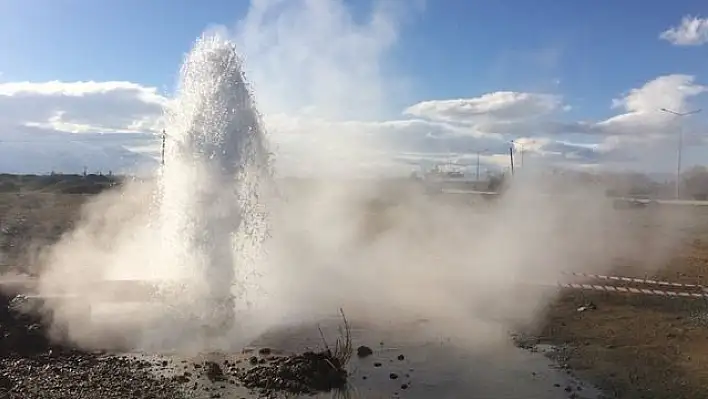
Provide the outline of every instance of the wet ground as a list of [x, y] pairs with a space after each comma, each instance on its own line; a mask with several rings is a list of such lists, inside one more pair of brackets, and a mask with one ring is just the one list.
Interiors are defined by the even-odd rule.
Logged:
[[[0, 360], [0, 397], [31, 399], [48, 397], [63, 398], [240, 398], [285, 397], [272, 388], [282, 384], [279, 373], [267, 372], [293, 361], [292, 354], [324, 350], [323, 336], [332, 349], [343, 320], [336, 318], [275, 328], [261, 335], [246, 349], [237, 353], [213, 353], [190, 355], [176, 352], [156, 354], [134, 353], [115, 355], [82, 352], [51, 344], [44, 337], [44, 330], [39, 319], [13, 311], [8, 297], [4, 297], [0, 309], [0, 347], [4, 355]], [[313, 395], [288, 396], [323, 398], [340, 397], [363, 398], [401, 397], [410, 398], [486, 398], [511, 399], [598, 398], [599, 391], [576, 379], [558, 356], [551, 346], [518, 348], [501, 328], [483, 323], [468, 323], [452, 336], [444, 321], [433, 322], [429, 320], [372, 322], [350, 320], [352, 344], [355, 353], [345, 368], [348, 372], [346, 388]], [[259, 389], [248, 389], [249, 381]], [[324, 358], [323, 363], [334, 362], [331, 358]]]
[[[510, 344], [464, 349], [452, 340], [411, 338], [411, 330], [377, 327], [370, 325], [359, 329], [354, 322], [352, 332], [354, 348], [365, 345], [373, 350], [371, 355], [361, 358], [354, 354], [348, 366], [349, 376], [346, 392], [335, 391], [316, 395], [289, 396], [323, 398], [341, 397], [360, 398], [487, 398], [510, 399], [599, 398], [599, 391], [573, 377], [572, 373], [545, 355], [553, 351], [553, 347], [537, 347], [532, 350], [518, 348]], [[249, 369], [277, 362], [279, 357], [294, 352], [323, 347], [316, 324], [299, 326], [277, 329], [255, 341], [253, 347], [240, 354], [206, 354], [195, 356], [129, 354], [139, 359], [148, 359], [157, 366], [153, 368], [158, 374], [180, 380], [189, 398], [258, 398], [259, 394], [243, 387], [237, 376]], [[208, 378], [215, 363], [225, 378]], [[332, 327], [324, 329], [326, 336], [332, 336]]]

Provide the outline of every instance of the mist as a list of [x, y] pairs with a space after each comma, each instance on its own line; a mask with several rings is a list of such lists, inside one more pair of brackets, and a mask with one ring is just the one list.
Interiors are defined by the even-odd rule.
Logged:
[[[410, 12], [381, 3], [363, 23], [357, 23], [341, 1], [313, 1], [253, 1], [248, 16], [233, 29], [213, 28], [225, 40], [231, 38], [243, 56], [245, 75], [252, 84], [255, 107], [263, 112], [263, 140], [273, 144], [276, 172], [280, 177], [309, 171], [309, 182], [286, 183], [260, 171], [268, 162], [255, 158], [237, 158], [241, 168], [213, 168], [205, 146], [192, 154], [171, 143], [166, 171], [154, 181], [130, 184], [97, 196], [86, 205], [74, 229], [40, 255], [40, 294], [51, 297], [45, 304], [51, 314], [57, 339], [67, 339], [83, 347], [164, 351], [235, 350], [269, 329], [293, 323], [314, 322], [335, 315], [341, 307], [353, 322], [391, 324], [430, 320], [419, 334], [454, 337], [465, 345], [506, 345], [506, 330], [534, 322], [557, 293], [556, 282], [564, 271], [607, 272], [616, 258], [647, 248], [598, 187], [565, 181], [548, 193], [551, 182], [540, 166], [519, 170], [503, 196], [490, 201], [431, 196], [415, 183], [360, 177], [387, 164], [375, 156], [396, 146], [385, 138], [338, 130], [353, 118], [376, 118], [404, 84], [388, 77], [386, 58]], [[666, 225], [664, 244], [644, 256], [655, 260], [668, 257], [679, 240], [677, 232], [685, 224], [684, 216], [658, 210], [651, 214]], [[193, 103], [179, 102], [176, 109], [189, 115], [166, 111], [167, 126], [195, 125], [216, 117]], [[205, 325], [213, 329], [213, 295], [224, 295], [224, 289], [232, 295], [230, 323], [216, 326], [220, 333], [205, 332]], [[228, 77], [211, 71], [193, 82], [192, 92], [216, 92]], [[97, 284], [100, 280], [148, 280], [156, 293], [145, 287]], [[218, 130], [243, 119], [242, 115], [207, 126]], [[211, 144], [218, 147], [231, 139], [225, 135]], [[292, 135], [287, 134], [299, 123], [307, 127]], [[219, 243], [217, 248], [199, 244], [200, 240]], [[335, 169], [337, 178], [322, 178]], [[106, 297], [120, 300], [107, 305]], [[256, 154], [269, 152], [265, 145]]]

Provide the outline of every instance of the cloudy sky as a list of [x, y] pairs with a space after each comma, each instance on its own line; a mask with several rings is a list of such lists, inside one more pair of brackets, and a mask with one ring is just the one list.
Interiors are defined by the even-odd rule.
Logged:
[[417, 166], [450, 160], [474, 168], [478, 150], [485, 169], [506, 166], [509, 141], [514, 141], [518, 153], [523, 147], [525, 167], [553, 165], [587, 169], [608, 168], [670, 173], [675, 167], [678, 132], [683, 129], [684, 167], [705, 162], [708, 112], [680, 118], [659, 109], [686, 112], [708, 106], [706, 61], [708, 56], [708, 7], [703, 0], [652, 1], [634, 0], [557, 1], [539, 0], [458, 1], [454, 0], [275, 0], [179, 2], [168, 0], [68, 0], [0, 1], [0, 172], [31, 172], [132, 169], [144, 167], [155, 154], [155, 134], [160, 131], [162, 110], [175, 86], [180, 63], [196, 38], [207, 29], [219, 31], [236, 41], [242, 53], [282, 171], [297, 173], [315, 173], [341, 166], [409, 173]]

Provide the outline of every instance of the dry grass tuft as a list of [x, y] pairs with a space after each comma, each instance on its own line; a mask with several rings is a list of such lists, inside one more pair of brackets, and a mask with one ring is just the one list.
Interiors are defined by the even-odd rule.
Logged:
[[329, 346], [324, 334], [319, 326], [318, 327], [322, 341], [326, 351], [331, 357], [337, 361], [339, 367], [344, 367], [350, 360], [353, 353], [353, 349], [351, 335], [351, 327], [342, 308], [339, 309], [343, 322], [338, 328], [339, 335], [337, 338], [333, 348]]

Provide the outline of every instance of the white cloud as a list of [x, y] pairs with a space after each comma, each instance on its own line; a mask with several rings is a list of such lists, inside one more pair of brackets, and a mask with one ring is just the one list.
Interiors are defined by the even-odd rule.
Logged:
[[678, 143], [679, 129], [683, 130], [683, 146], [688, 147], [705, 145], [705, 138], [701, 129], [696, 126], [690, 118], [680, 118], [660, 110], [664, 108], [677, 112], [685, 112], [697, 109], [694, 101], [708, 91], [706, 87], [696, 82], [695, 76], [675, 74], [657, 77], [638, 88], [632, 89], [623, 96], [612, 101], [612, 108], [619, 109], [625, 112], [596, 123], [591, 129], [591, 132], [602, 135], [603, 139], [597, 146], [597, 153], [606, 154], [609, 159], [626, 161], [624, 165], [636, 168], [647, 168], [664, 170], [675, 162], [675, 155]]
[[152, 143], [155, 139], [150, 135], [157, 130], [163, 107], [167, 99], [159, 94], [156, 89], [129, 82], [10, 82], [0, 83], [0, 171], [6, 172], [45, 173], [59, 171], [80, 173], [85, 165], [93, 170], [134, 171], [153, 162], [154, 154], [141, 152], [143, 147]]
[[665, 40], [677, 46], [696, 46], [708, 43], [708, 18], [702, 18], [688, 15], [683, 17], [679, 26], [673, 27], [663, 32], [659, 36], [660, 39]]
[[166, 98], [160, 95], [155, 88], [128, 82], [12, 82], [0, 83], [0, 124], [9, 125], [34, 126], [64, 132], [76, 133], [83, 132], [153, 132], [157, 130], [157, 123], [162, 113]]
[[[116, 171], [129, 168], [131, 163], [147, 162], [156, 155], [155, 138], [150, 136], [157, 128], [164, 104], [168, 101], [153, 88], [127, 82], [12, 82], [0, 85], [0, 155], [3, 159], [0, 168], [5, 171], [43, 173], [53, 170], [79, 172], [86, 163], [92, 168]], [[306, 114], [301, 116], [278, 113], [264, 116], [265, 121], [279, 150], [281, 163], [288, 172], [301, 173], [330, 169], [339, 164], [342, 168], [388, 166], [399, 151], [472, 151], [478, 145], [493, 147], [503, 143], [501, 136], [457, 127], [446, 123], [416, 119], [405, 119], [381, 121], [351, 120], [335, 121]], [[125, 132], [144, 133], [131, 136]], [[145, 146], [152, 147], [152, 151], [146, 151]], [[105, 133], [122, 132], [114, 135]]]
[[695, 77], [688, 75], [674, 74], [659, 77], [647, 83], [640, 88], [630, 90], [623, 98], [613, 99], [613, 108], [622, 108], [629, 112], [651, 112], [655, 111], [659, 108], [668, 108], [678, 112], [686, 111], [687, 100], [706, 91], [706, 87], [695, 83]]
[[[558, 96], [529, 93], [491, 93], [468, 99], [448, 101], [429, 101], [416, 104], [404, 110], [408, 117], [385, 120], [336, 120], [309, 114], [277, 113], [266, 114], [264, 120], [276, 145], [280, 170], [286, 174], [333, 172], [349, 172], [353, 167], [380, 174], [383, 169], [404, 174], [416, 168], [412, 163], [427, 165], [451, 159], [474, 170], [477, 150], [488, 150], [480, 157], [483, 164], [506, 166], [509, 140], [521, 141], [528, 162], [550, 162], [571, 164], [595, 164], [612, 160], [634, 161], [667, 154], [665, 147], [674, 144], [676, 128], [670, 115], [657, 111], [662, 107], [683, 111], [691, 109], [691, 101], [707, 90], [689, 75], [669, 75], [656, 78], [612, 101], [612, 107], [622, 113], [598, 122], [559, 122], [552, 119], [554, 112], [562, 110], [563, 104]], [[9, 83], [0, 85], [0, 118], [3, 122], [0, 138], [4, 170], [15, 170], [24, 163], [29, 171], [69, 170], [80, 171], [85, 161], [97, 165], [103, 170], [127, 168], [131, 162], [143, 162], [147, 159], [144, 146], [154, 145], [155, 139], [146, 135], [100, 135], [86, 133], [69, 135], [68, 132], [85, 132], [136, 131], [151, 134], [161, 114], [161, 107], [167, 100], [154, 89], [133, 83], [100, 82], [78, 83], [49, 82], [45, 83]], [[704, 140], [697, 130], [693, 135], [687, 134], [686, 145], [702, 145]], [[573, 142], [572, 134], [596, 138], [586, 145]], [[149, 128], [135, 129], [137, 121], [144, 121]], [[22, 141], [35, 141], [32, 146], [23, 145]]]
[[663, 136], [673, 131], [672, 125], [675, 121], [675, 117], [660, 110], [664, 108], [677, 112], [686, 112], [693, 109], [691, 100], [707, 91], [706, 87], [695, 82], [695, 76], [675, 74], [658, 77], [639, 88], [630, 90], [625, 96], [612, 101], [612, 107], [621, 109], [625, 112], [598, 123], [595, 128], [600, 132], [610, 135], [623, 135], [638, 136], [647, 138], [653, 136]]
[[[594, 163], [620, 158], [666, 144], [676, 132], [671, 127], [671, 116], [659, 112], [658, 108], [665, 107], [681, 111], [689, 109], [690, 99], [705, 92], [705, 88], [687, 75], [670, 75], [657, 78], [613, 101], [611, 106], [624, 112], [600, 122], [558, 122], [539, 118], [533, 111], [550, 115], [564, 106], [558, 97], [523, 93], [504, 95], [493, 93], [469, 99], [417, 103], [403, 111], [430, 118], [405, 118], [379, 121], [365, 120], [334, 120], [305, 114], [297, 116], [285, 113], [266, 114], [264, 119], [277, 149], [282, 172], [296, 174], [329, 171], [349, 172], [354, 167], [377, 173], [384, 168], [405, 173], [416, 168], [410, 163], [427, 164], [451, 160], [474, 169], [477, 150], [489, 150], [480, 158], [484, 164], [506, 166], [509, 139], [522, 143], [528, 160], [538, 162]], [[83, 167], [82, 157], [104, 169], [126, 168], [129, 162], [145, 161], [144, 147], [155, 143], [152, 137], [125, 136], [122, 142], [119, 135], [66, 134], [78, 130], [84, 132], [129, 131], [141, 120], [155, 127], [165, 100], [154, 89], [130, 83], [51, 83], [13, 83], [1, 85], [0, 116], [5, 122], [0, 138], [6, 142], [16, 142], [9, 153], [5, 151], [3, 168], [15, 170], [8, 160], [36, 159], [30, 165], [31, 171], [67, 168], [76, 171]], [[52, 144], [33, 145], [34, 151], [41, 147], [41, 155], [17, 157], [19, 142], [28, 140]], [[569, 134], [583, 134], [596, 138], [596, 143], [585, 145], [562, 139]], [[455, 104], [475, 105], [445, 113], [438, 110], [453, 108]], [[21, 112], [30, 100], [42, 106]], [[64, 154], [75, 152], [76, 161], [72, 164]], [[117, 156], [115, 167], [106, 159]], [[57, 161], [52, 160], [51, 151], [57, 151]], [[64, 118], [51, 118], [63, 111]], [[100, 113], [93, 104], [101, 102]], [[79, 123], [86, 127], [77, 130]]]
[[562, 100], [560, 96], [547, 94], [501, 91], [486, 94], [473, 98], [449, 100], [425, 101], [411, 106], [404, 111], [404, 114], [435, 120], [457, 123], [465, 123], [494, 120], [513, 121], [538, 118], [562, 108]]

